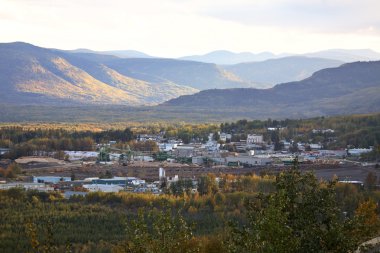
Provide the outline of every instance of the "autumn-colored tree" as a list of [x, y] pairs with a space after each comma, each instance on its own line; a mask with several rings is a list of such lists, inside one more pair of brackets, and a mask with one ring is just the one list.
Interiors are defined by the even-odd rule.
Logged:
[[356, 238], [360, 238], [361, 242], [363, 242], [367, 240], [380, 235], [380, 220], [379, 216], [376, 211], [377, 211], [377, 204], [373, 200], [369, 200], [360, 204], [355, 213], [354, 220], [355, 227], [354, 230], [354, 235]]
[[187, 223], [178, 210], [174, 215], [171, 210], [162, 211], [158, 210], [153, 210], [149, 211], [142, 209], [140, 209], [136, 218], [128, 221], [126, 225], [126, 240], [114, 249], [114, 253], [192, 253], [199, 252], [200, 246], [195, 241], [193, 236], [191, 227]]
[[21, 173], [21, 167], [16, 163], [10, 163], [12, 164], [8, 165], [6, 169], [0, 168], [0, 177], [10, 178], [14, 178], [18, 176], [16, 175]]
[[373, 172], [369, 172], [367, 175], [367, 176], [364, 183], [366, 189], [370, 191], [374, 190], [376, 186], [377, 182], [377, 175]]

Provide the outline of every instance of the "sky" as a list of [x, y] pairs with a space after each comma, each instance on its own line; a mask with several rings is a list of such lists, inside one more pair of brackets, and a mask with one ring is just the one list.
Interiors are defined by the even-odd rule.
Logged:
[[124, 50], [131, 49], [141, 51], [154, 56], [167, 57], [177, 57], [187, 55], [202, 54], [216, 50], [229, 50], [235, 52], [250, 52], [257, 53], [265, 51], [276, 53], [303, 53], [335, 48], [350, 49], [372, 49], [380, 52], [380, 0], [374, 0], [171, 0], [0, 0], [0, 42], [23, 41], [44, 47], [66, 49], [88, 48], [94, 50]]

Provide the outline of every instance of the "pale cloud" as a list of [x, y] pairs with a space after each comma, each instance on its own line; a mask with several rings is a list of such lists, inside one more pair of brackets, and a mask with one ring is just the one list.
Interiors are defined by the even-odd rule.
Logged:
[[268, 0], [257, 2], [246, 2], [239, 5], [229, 4], [216, 5], [203, 11], [203, 14], [215, 17], [220, 19], [233, 21], [250, 25], [259, 25], [264, 24], [268, 26], [297, 28], [309, 31], [324, 32], [350, 33], [368, 28], [369, 27], [379, 28], [380, 20], [379, 12], [380, 8], [380, 1], [368, 0], [354, 1], [348, 0], [312, 1], [282, 0], [274, 1]]
[[379, 1], [367, 0], [333, 0], [329, 1], [315, 0], [302, 1], [298, 0], [217, 0], [142, 0], [138, 1], [122, 0], [0, 0], [0, 42], [13, 41], [24, 41], [43, 46], [70, 49], [82, 47], [98, 50], [133, 49], [160, 56], [174, 57], [188, 54], [203, 53], [213, 50], [220, 49], [257, 52], [261, 51], [288, 52], [298, 53], [331, 48], [370, 48], [380, 51], [380, 18], [376, 11], [380, 9]]

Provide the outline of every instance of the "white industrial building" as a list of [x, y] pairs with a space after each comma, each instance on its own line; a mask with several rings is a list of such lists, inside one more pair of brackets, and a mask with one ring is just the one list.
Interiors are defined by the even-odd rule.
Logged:
[[193, 155], [193, 154], [195, 147], [191, 146], [177, 146], [177, 147], [174, 151], [174, 155], [178, 157], [192, 157]]
[[372, 151], [372, 148], [367, 149], [365, 148], [358, 148], [354, 149], [348, 149], [347, 152], [348, 154], [356, 156], [360, 156], [361, 154], [368, 153]]
[[227, 164], [231, 163], [235, 163], [237, 162], [241, 165], [247, 164], [246, 165], [256, 166], [267, 165], [272, 163], [272, 160], [268, 157], [259, 157], [246, 155], [242, 155], [240, 156], [230, 156], [226, 157], [226, 162]]
[[179, 144], [175, 143], [158, 143], [158, 146], [160, 151], [164, 151], [166, 152], [171, 151], [176, 148], [177, 148], [177, 145]]
[[97, 191], [104, 192], [118, 192], [123, 190], [124, 188], [118, 185], [116, 185], [110, 184], [112, 185], [104, 184], [87, 184], [82, 186], [90, 192], [99, 192]]
[[70, 161], [74, 161], [79, 160], [91, 158], [97, 158], [99, 153], [100, 152], [90, 151], [64, 151], [65, 155], [68, 155]]
[[50, 186], [48, 186], [43, 183], [31, 183], [18, 182], [14, 183], [0, 184], [0, 189], [3, 190], [7, 190], [13, 188], [21, 188], [27, 190], [35, 190], [44, 192], [49, 191], [54, 191], [54, 188]]

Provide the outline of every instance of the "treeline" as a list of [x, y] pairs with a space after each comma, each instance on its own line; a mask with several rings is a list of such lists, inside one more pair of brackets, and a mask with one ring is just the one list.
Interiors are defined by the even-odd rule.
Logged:
[[60, 153], [54, 152], [57, 151], [71, 150], [82, 151], [89, 151], [94, 150], [95, 146], [95, 142], [89, 136], [84, 138], [61, 138], [57, 139], [37, 138], [31, 140], [27, 142], [9, 146], [10, 150], [4, 157], [6, 158], [15, 159], [22, 156], [53, 156], [58, 158], [62, 158]]
[[[76, 196], [67, 200], [59, 193], [49, 193], [12, 189], [0, 192], [0, 229], [2, 236], [0, 243], [0, 252], [200, 252], [333, 252], [353, 252], [362, 242], [380, 235], [379, 203], [380, 195], [376, 188], [360, 187], [348, 184], [339, 184], [335, 181], [321, 182], [311, 173], [303, 174], [295, 167], [274, 177], [248, 175], [239, 177], [225, 176], [217, 184], [213, 175], [206, 175], [200, 180], [199, 193], [186, 192], [186, 184], [181, 185], [183, 192], [171, 192], [158, 196], [146, 194], [120, 193], [90, 193], [84, 197]], [[177, 184], [176, 191], [181, 187]]]
[[[322, 143], [325, 148], [344, 148], [348, 146], [359, 148], [367, 148], [371, 146], [377, 146], [380, 142], [380, 114], [370, 114], [366, 115], [355, 115], [347, 116], [325, 117], [321, 117], [309, 119], [296, 119], [274, 120], [270, 119], [262, 121], [258, 120], [249, 121], [245, 120], [240, 120], [236, 122], [228, 123], [222, 123], [219, 129], [223, 132], [235, 134], [240, 138], [252, 133], [263, 134], [266, 140], [273, 140], [273, 132], [277, 132], [280, 139], [291, 140], [305, 142]], [[312, 129], [331, 129], [335, 131], [334, 133], [312, 133]], [[266, 128], [281, 128], [276, 131], [269, 132]]]
[[6, 158], [15, 159], [22, 156], [43, 155], [55, 155], [57, 151], [71, 150], [80, 151], [88, 151], [95, 150], [95, 143], [108, 143], [109, 141], [116, 140], [120, 142], [128, 142], [136, 138], [133, 133], [129, 128], [122, 130], [118, 129], [101, 131], [100, 132], [84, 131], [71, 131], [64, 129], [44, 129], [40, 128], [36, 129], [25, 129], [21, 127], [14, 127], [13, 126], [0, 128], [0, 147], [4, 148], [8, 148], [11, 150], [3, 157]]
[[[23, 143], [33, 140], [38, 139], [45, 139], [62, 140], [69, 139], [73, 142], [72, 146], [76, 143], [72, 140], [79, 139], [89, 138], [98, 143], [103, 142], [108, 142], [113, 140], [117, 140], [125, 142], [132, 140], [134, 137], [133, 133], [130, 128], [120, 129], [115, 129], [99, 131], [92, 131], [88, 130], [84, 131], [69, 130], [62, 128], [54, 129], [48, 128], [37, 128], [33, 129], [14, 126], [9, 126], [5, 127], [0, 127], [0, 146], [5, 147], [12, 145]], [[69, 143], [64, 145], [70, 145]]]
[[92, 130], [80, 130], [67, 126], [64, 128], [52, 128], [47, 125], [43, 128], [38, 128], [14, 126], [6, 126], [0, 127], [0, 148], [9, 148], [10, 152], [4, 157], [14, 159], [21, 156], [38, 155], [50, 155], [57, 151], [69, 150], [82, 151], [90, 151], [95, 149], [95, 144], [100, 143], [108, 143], [112, 140], [117, 142], [116, 148], [123, 149], [129, 146], [130, 149], [137, 151], [143, 151], [158, 152], [158, 146], [151, 141], [143, 142], [134, 141], [142, 134], [163, 134], [163, 138], [177, 138], [182, 139], [185, 144], [191, 141], [206, 141], [210, 132], [215, 132], [219, 129], [217, 125], [210, 124], [202, 124], [196, 125], [186, 124], [176, 124], [172, 125], [166, 124], [153, 124], [146, 126], [134, 126], [133, 128], [102, 130], [97, 129]]
[[[214, 174], [209, 174], [200, 177], [196, 186], [197, 191], [199, 195], [204, 196], [211, 195], [219, 193], [218, 197], [225, 199], [225, 196], [222, 194], [227, 194], [236, 192], [255, 193], [259, 192], [264, 193], [269, 193], [274, 191], [274, 185], [275, 177], [270, 175], [258, 176], [256, 174], [250, 175], [245, 175], [235, 176], [237, 175], [224, 174], [219, 177], [217, 182]], [[192, 180], [188, 179], [181, 179], [175, 182], [172, 182], [168, 188], [166, 193], [171, 194], [175, 196], [183, 196], [184, 194], [191, 195], [191, 191], [194, 187]]]
[[219, 131], [219, 126], [215, 124], [200, 124], [196, 125], [192, 124], [185, 124], [187, 125], [169, 126], [168, 126], [164, 128], [165, 132], [165, 137], [170, 138], [178, 138], [180, 139], [186, 144], [192, 141], [200, 142], [204, 142], [208, 140], [208, 136], [210, 133], [214, 133]]

